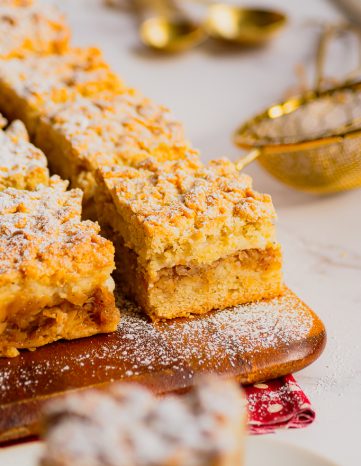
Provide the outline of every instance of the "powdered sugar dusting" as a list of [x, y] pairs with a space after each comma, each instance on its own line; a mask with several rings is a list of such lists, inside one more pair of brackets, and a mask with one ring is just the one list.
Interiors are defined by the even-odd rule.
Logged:
[[270, 196], [261, 194], [253, 190], [251, 186], [252, 182], [250, 177], [239, 173], [234, 164], [226, 159], [215, 160], [204, 166], [201, 162], [197, 153], [186, 152], [174, 160], [159, 161], [154, 157], [150, 157], [142, 161], [134, 168], [118, 166], [105, 167], [102, 171], [102, 175], [107, 188], [115, 199], [116, 204], [125, 205], [143, 221], [148, 228], [167, 226], [167, 230], [177, 227], [193, 232], [206, 227], [211, 222], [231, 224], [234, 217], [239, 218], [248, 223], [255, 223], [261, 219], [265, 222], [275, 217], [275, 212]]
[[[242, 352], [249, 352], [260, 351], [267, 348], [276, 348], [282, 343], [286, 344], [305, 337], [308, 333], [313, 318], [305, 312], [300, 314], [290, 307], [290, 302], [282, 299], [276, 299], [266, 303], [255, 303], [239, 306], [214, 314], [208, 319], [197, 319], [183, 325], [188, 338], [193, 335], [192, 346], [196, 344], [202, 334], [209, 334], [210, 325], [212, 329], [211, 336], [207, 342], [207, 350], [214, 354], [220, 350], [225, 352], [232, 358], [238, 354], [240, 339], [242, 343]], [[170, 329], [174, 331], [174, 336], [180, 335], [176, 324], [170, 324]]]
[[0, 124], [0, 186], [10, 179], [9, 186], [12, 177], [14, 177], [14, 184], [19, 178], [36, 173], [36, 170], [42, 170], [44, 181], [48, 178], [47, 160], [44, 154], [34, 146], [28, 142], [25, 128], [22, 122], [18, 121], [14, 121], [5, 131], [1, 131], [1, 121]]
[[79, 243], [87, 238], [89, 243], [98, 230], [98, 226], [89, 222], [81, 222], [80, 218], [82, 194], [80, 190], [65, 191], [68, 183], [55, 176], [50, 179], [50, 188], [40, 185], [36, 191], [32, 192], [9, 188], [0, 193], [0, 284], [4, 280], [14, 280], [12, 273], [29, 273], [29, 269], [34, 267], [34, 261], [44, 262], [46, 253], [50, 248], [67, 250], [70, 244]]
[[[132, 89], [126, 88], [121, 93], [103, 92], [96, 96], [84, 97], [79, 93], [64, 103], [49, 101], [45, 102], [42, 111], [45, 121], [70, 141], [73, 147], [95, 168], [123, 164], [132, 165], [146, 158], [151, 154], [159, 153], [159, 158], [170, 152], [177, 156], [182, 147], [187, 144], [184, 138], [182, 125], [176, 121], [165, 107], [158, 105]], [[37, 80], [42, 81], [40, 72]]]
[[46, 51], [59, 48], [59, 44], [66, 39], [67, 34], [64, 17], [55, 7], [48, 5], [33, 3], [31, 0], [20, 2], [13, 0], [2, 0], [0, 6], [0, 36], [7, 39], [0, 42], [0, 57], [22, 56], [26, 51]]
[[92, 47], [70, 48], [66, 54], [48, 54], [41, 56], [30, 54], [23, 58], [14, 58], [0, 61], [0, 80], [8, 84], [16, 91], [18, 95], [26, 99], [28, 103], [36, 108], [40, 113], [42, 107], [51, 101], [56, 102], [73, 98], [75, 93], [88, 96], [93, 92], [98, 93], [102, 90], [119, 90], [122, 86], [120, 80], [110, 69], [104, 60], [101, 51]]

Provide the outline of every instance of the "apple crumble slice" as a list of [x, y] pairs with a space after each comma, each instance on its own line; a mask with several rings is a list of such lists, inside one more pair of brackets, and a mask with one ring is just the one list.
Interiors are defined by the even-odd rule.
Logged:
[[63, 338], [72, 339], [115, 330], [119, 320], [119, 312], [115, 306], [113, 291], [114, 284], [110, 274], [114, 268], [114, 249], [112, 243], [98, 235], [99, 226], [91, 221], [81, 221], [81, 190], [66, 191], [67, 182], [62, 181], [57, 177], [52, 177], [48, 187], [42, 185], [33, 192], [8, 188], [0, 193], [0, 356], [16, 356], [21, 348], [32, 349]]
[[134, 167], [111, 166], [99, 170], [97, 177], [98, 185], [95, 198], [99, 221], [104, 231], [116, 246], [117, 273], [126, 293], [134, 298], [154, 320], [198, 314], [239, 304], [279, 295], [283, 290], [281, 268], [282, 264], [280, 247], [275, 238], [275, 212], [270, 196], [257, 193], [252, 189], [250, 177], [239, 173], [229, 160], [217, 160], [204, 167], [196, 154], [188, 154], [177, 160], [161, 162], [153, 158], [148, 158]]

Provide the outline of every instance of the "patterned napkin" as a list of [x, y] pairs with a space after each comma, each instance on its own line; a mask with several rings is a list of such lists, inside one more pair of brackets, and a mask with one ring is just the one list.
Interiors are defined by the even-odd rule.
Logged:
[[249, 430], [251, 434], [260, 434], [271, 433], [280, 428], [301, 428], [305, 427], [313, 422], [315, 418], [315, 413], [312, 408], [309, 400], [297, 383], [292, 375], [289, 375], [284, 377], [277, 379], [244, 387], [248, 399], [249, 419]]

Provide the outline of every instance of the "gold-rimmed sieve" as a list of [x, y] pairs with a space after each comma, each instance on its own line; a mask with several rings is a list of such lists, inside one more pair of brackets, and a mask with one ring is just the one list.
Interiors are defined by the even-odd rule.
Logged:
[[259, 162], [268, 172], [281, 181], [295, 188], [305, 191], [320, 194], [332, 193], [361, 187], [361, 81], [354, 82], [354, 78], [359, 69], [355, 70], [342, 85], [322, 90], [325, 53], [330, 39], [338, 33], [351, 29], [360, 37], [360, 33], [349, 26], [331, 26], [321, 35], [317, 56], [315, 89], [272, 106], [240, 127], [235, 134], [235, 145], [252, 151], [237, 163], [237, 168], [241, 169], [257, 158]]

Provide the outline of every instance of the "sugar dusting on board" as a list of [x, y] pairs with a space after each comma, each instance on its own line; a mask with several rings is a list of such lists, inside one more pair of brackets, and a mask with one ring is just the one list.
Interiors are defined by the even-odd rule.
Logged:
[[139, 308], [128, 302], [120, 302], [123, 316], [116, 334], [103, 335], [83, 340], [57, 343], [56, 357], [52, 357], [54, 346], [49, 345], [32, 353], [25, 352], [20, 357], [12, 359], [0, 359], [0, 403], [8, 403], [41, 394], [45, 395], [69, 389], [82, 387], [81, 381], [86, 378], [88, 386], [121, 379], [130, 379], [151, 373], [164, 375], [170, 372], [176, 373], [179, 379], [191, 379], [195, 373], [204, 371], [229, 372], [238, 368], [241, 364], [251, 364], [252, 357], [255, 353], [276, 350], [281, 347], [285, 348], [305, 339], [309, 334], [314, 324], [314, 317], [307, 307], [291, 292], [286, 292], [284, 296], [268, 301], [239, 306], [192, 319], [181, 319], [168, 322], [150, 323], [144, 315], [139, 313]]

